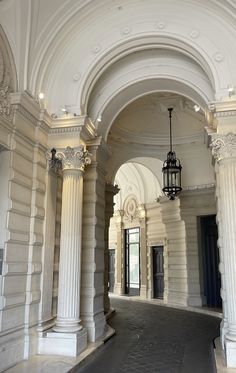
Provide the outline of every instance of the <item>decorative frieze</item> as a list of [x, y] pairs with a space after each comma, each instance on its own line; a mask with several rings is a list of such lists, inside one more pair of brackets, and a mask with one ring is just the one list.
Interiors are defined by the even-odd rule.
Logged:
[[218, 162], [223, 159], [229, 158], [236, 157], [236, 135], [232, 133], [230, 133], [226, 135], [213, 135], [211, 145], [210, 145], [212, 149], [212, 153], [214, 157]]

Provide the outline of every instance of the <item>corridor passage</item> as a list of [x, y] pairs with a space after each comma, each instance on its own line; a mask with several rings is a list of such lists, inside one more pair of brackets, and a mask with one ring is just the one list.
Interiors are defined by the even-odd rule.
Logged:
[[84, 373], [209, 373], [214, 372], [214, 366], [212, 340], [219, 335], [219, 329], [220, 319], [215, 317], [192, 312], [175, 309], [131, 300], [111, 298], [111, 306], [116, 309], [116, 315], [109, 320], [109, 324], [116, 330], [116, 335], [107, 342], [86, 364], [83, 368], [77, 369], [73, 369], [73, 373], [77, 372]]

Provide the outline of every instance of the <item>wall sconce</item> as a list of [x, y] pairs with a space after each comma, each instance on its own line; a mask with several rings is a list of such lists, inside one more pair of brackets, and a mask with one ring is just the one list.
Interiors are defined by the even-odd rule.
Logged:
[[234, 86], [231, 84], [230, 83], [227, 87], [229, 97], [231, 98], [231, 97], [234, 93]]

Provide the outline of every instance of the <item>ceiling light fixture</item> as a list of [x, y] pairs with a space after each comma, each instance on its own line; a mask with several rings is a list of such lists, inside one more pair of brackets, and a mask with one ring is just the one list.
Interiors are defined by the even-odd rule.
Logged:
[[200, 106], [196, 104], [193, 106], [193, 107], [195, 111], [195, 112], [199, 112], [200, 110]]
[[43, 92], [41, 92], [38, 94], [38, 98], [41, 100], [43, 100], [45, 96]]
[[163, 188], [162, 190], [165, 195], [166, 196], [171, 200], [173, 200], [178, 196], [182, 189], [181, 184], [181, 173], [182, 167], [180, 163], [179, 159], [176, 158], [176, 154], [172, 149], [172, 122], [171, 124], [172, 114], [173, 108], [168, 108], [169, 113], [170, 127], [170, 150], [167, 155], [167, 158], [163, 164], [162, 173], [163, 171]]

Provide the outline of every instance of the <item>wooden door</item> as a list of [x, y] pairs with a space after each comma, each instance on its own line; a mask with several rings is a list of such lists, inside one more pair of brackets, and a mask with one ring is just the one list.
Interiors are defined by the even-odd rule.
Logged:
[[221, 307], [221, 296], [220, 298], [221, 279], [219, 269], [219, 252], [217, 244], [218, 235], [218, 231], [216, 221], [216, 216], [214, 215], [207, 216], [201, 217], [201, 227], [202, 247], [203, 269], [204, 289], [204, 293], [206, 300], [206, 305], [210, 307]]
[[163, 299], [164, 289], [164, 267], [163, 250], [163, 246], [156, 246], [158, 247], [153, 247], [153, 297], [159, 299]]

